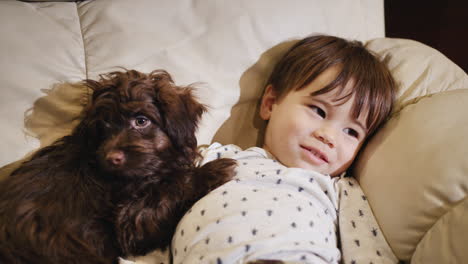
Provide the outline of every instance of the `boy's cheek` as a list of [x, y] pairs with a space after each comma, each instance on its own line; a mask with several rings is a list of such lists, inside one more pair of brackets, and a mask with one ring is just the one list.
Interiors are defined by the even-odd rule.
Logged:
[[342, 153], [341, 159], [341, 164], [335, 164], [337, 165], [337, 169], [335, 171], [332, 175], [333, 176], [338, 176], [349, 168], [354, 161], [356, 157], [359, 150], [359, 148], [352, 148], [354, 149], [347, 150], [346, 153]]

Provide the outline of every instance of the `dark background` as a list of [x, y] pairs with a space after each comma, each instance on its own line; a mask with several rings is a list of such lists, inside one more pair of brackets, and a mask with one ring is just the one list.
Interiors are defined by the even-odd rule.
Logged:
[[385, 23], [386, 37], [397, 38], [403, 38], [416, 40], [436, 49], [458, 65], [466, 72], [468, 72], [468, 0], [444, 0], [434, 1], [428, 0], [424, 1], [418, 0], [384, 0], [385, 10]]

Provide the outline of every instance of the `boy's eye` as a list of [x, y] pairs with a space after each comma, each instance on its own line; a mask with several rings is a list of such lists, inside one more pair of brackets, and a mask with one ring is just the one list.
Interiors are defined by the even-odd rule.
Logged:
[[321, 117], [324, 118], [326, 117], [326, 112], [324, 110], [319, 107], [314, 105], [310, 105], [309, 108]]
[[351, 128], [345, 128], [343, 131], [347, 134], [353, 137], [357, 138], [359, 137], [359, 133], [355, 130]]

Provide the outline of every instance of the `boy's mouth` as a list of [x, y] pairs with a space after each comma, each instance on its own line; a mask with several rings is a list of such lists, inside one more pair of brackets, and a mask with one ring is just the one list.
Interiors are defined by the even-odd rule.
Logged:
[[329, 161], [328, 158], [325, 153], [324, 153], [317, 149], [312, 147], [301, 145], [300, 147], [305, 150], [307, 151], [318, 159], [326, 163], [330, 162]]

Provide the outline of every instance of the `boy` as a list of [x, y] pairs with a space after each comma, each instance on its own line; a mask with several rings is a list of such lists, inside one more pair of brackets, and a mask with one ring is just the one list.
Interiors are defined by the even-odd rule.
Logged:
[[277, 64], [270, 76], [260, 106], [260, 117], [267, 121], [263, 148], [254, 147], [243, 151], [234, 145], [222, 146], [215, 143], [203, 151], [203, 163], [221, 157], [238, 159], [237, 177], [233, 180], [216, 189], [196, 203], [180, 222], [173, 240], [172, 252], [174, 263], [241, 263], [260, 260], [276, 260], [305, 263], [339, 263], [341, 256], [338, 248], [337, 233], [338, 192], [337, 187], [339, 176], [349, 168], [366, 139], [370, 137], [385, 120], [391, 112], [395, 95], [395, 83], [388, 69], [358, 42], [349, 41], [336, 37], [319, 35], [306, 38], [294, 45]]

